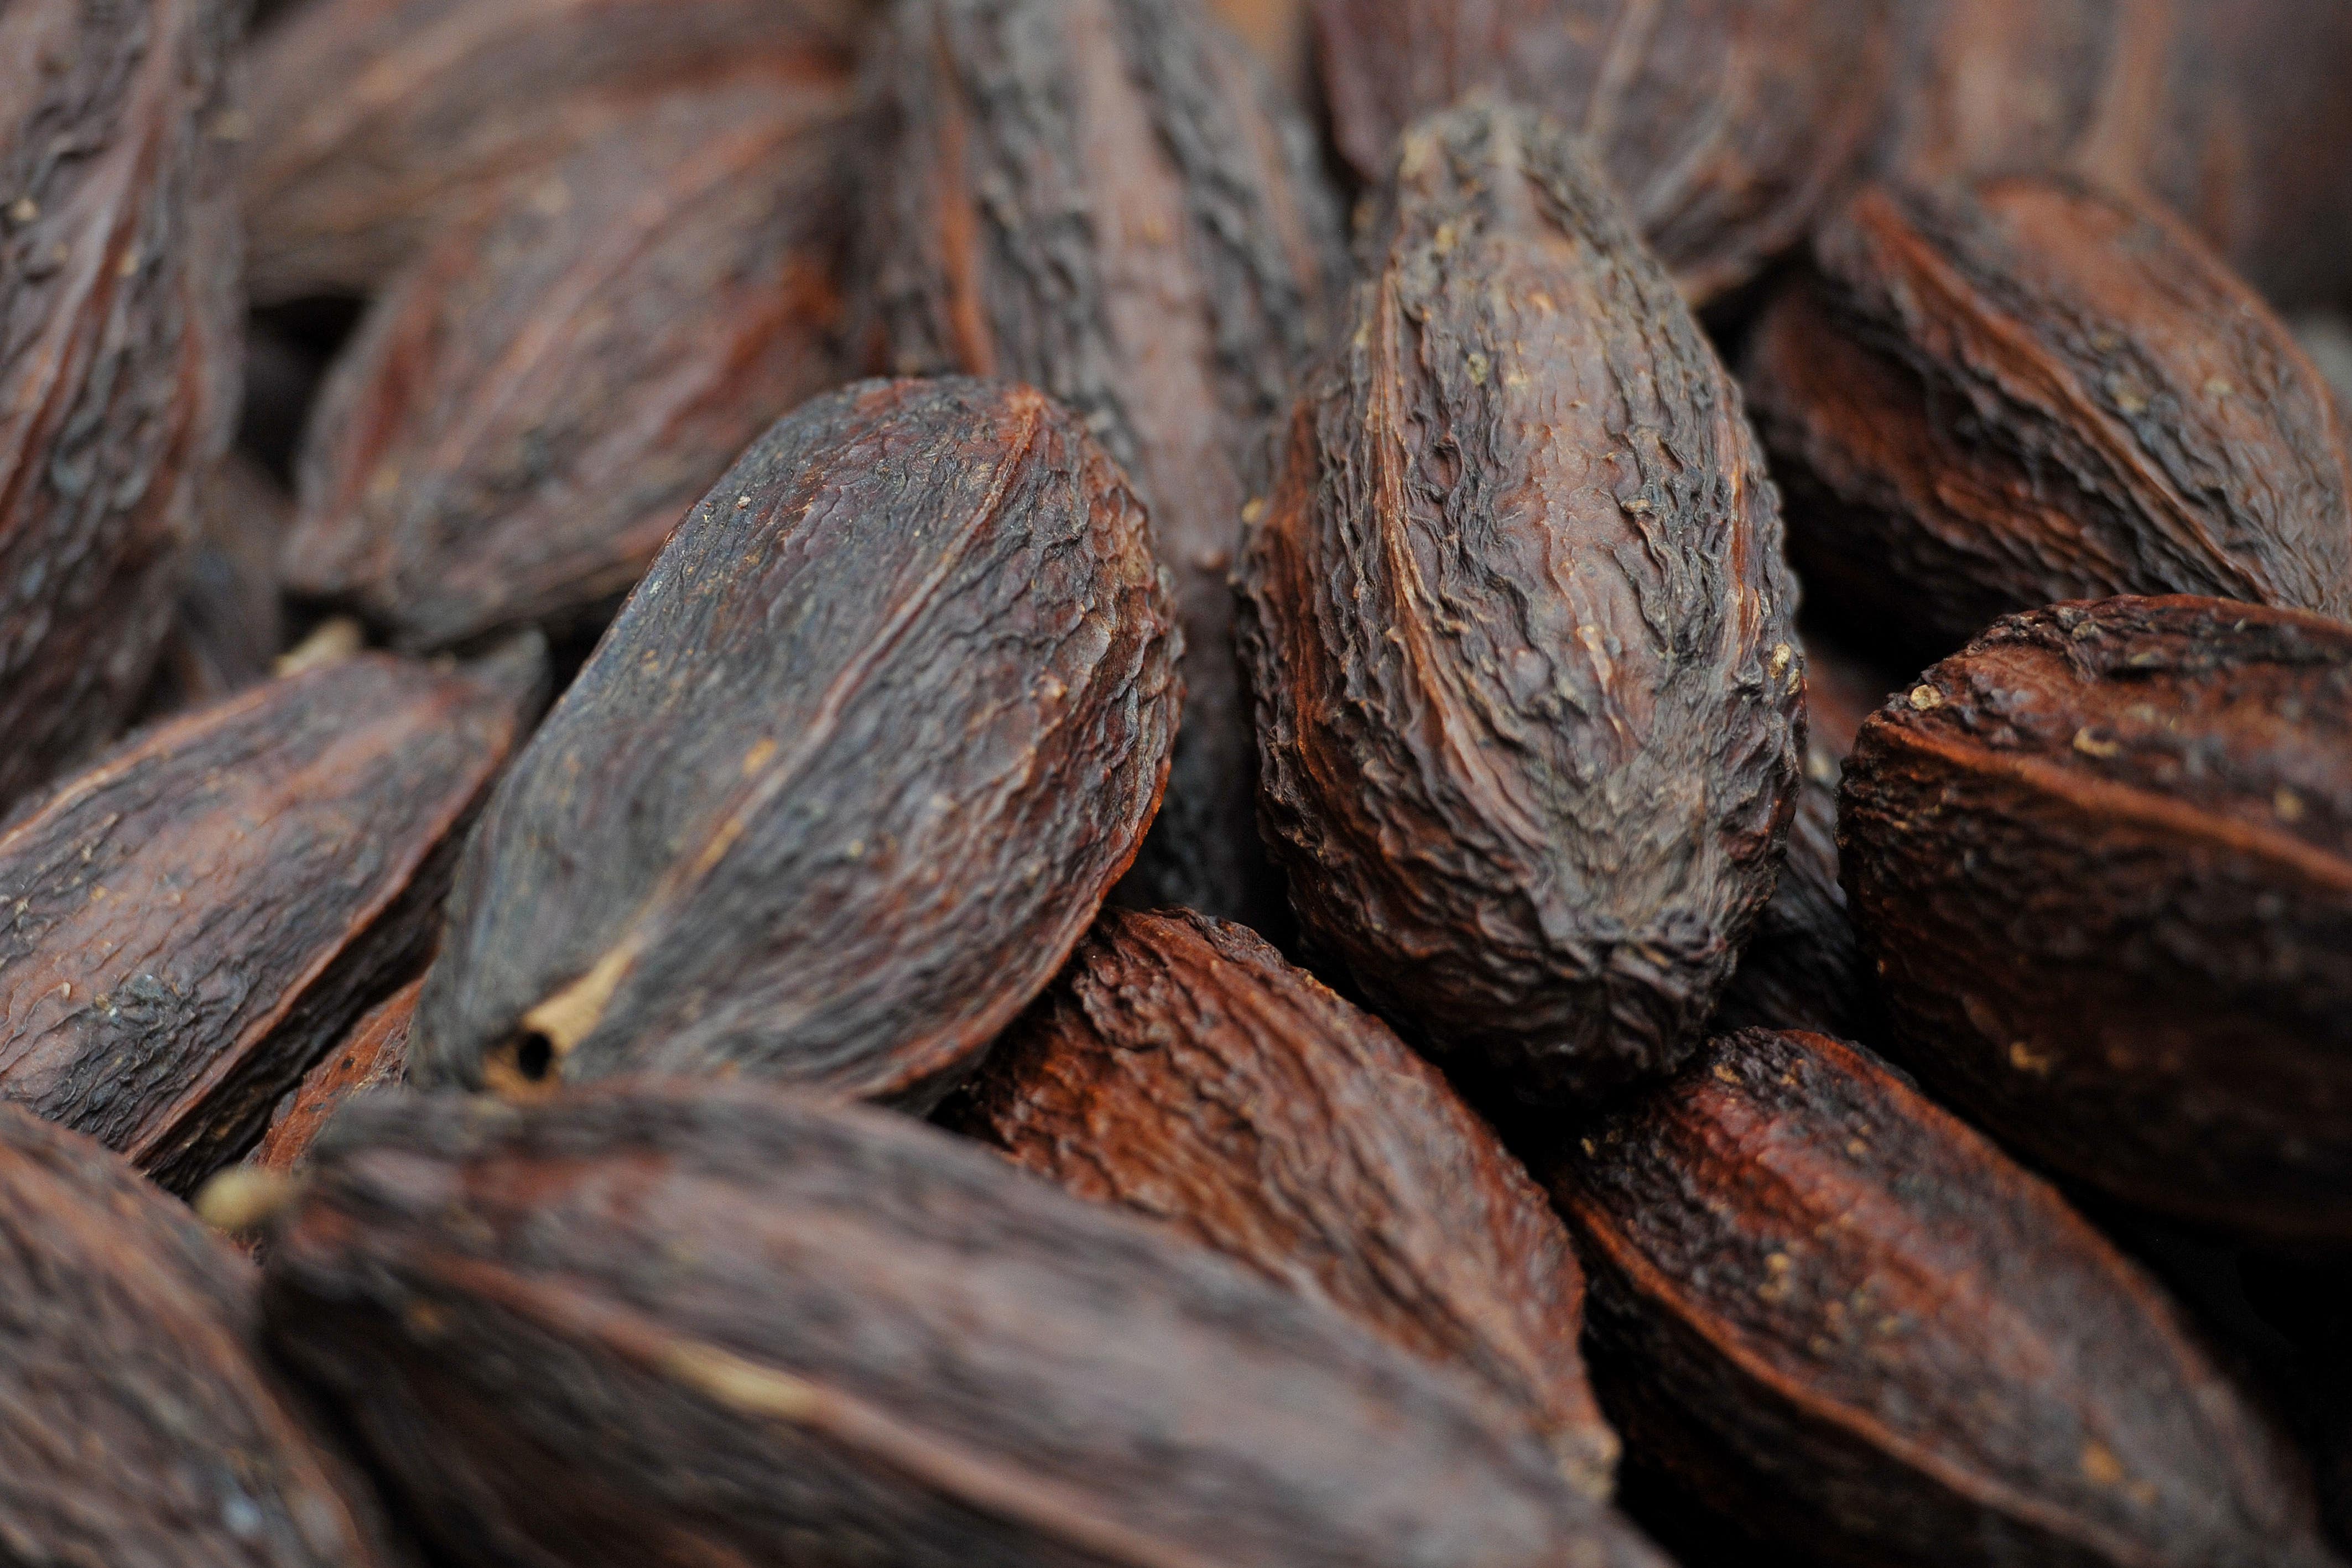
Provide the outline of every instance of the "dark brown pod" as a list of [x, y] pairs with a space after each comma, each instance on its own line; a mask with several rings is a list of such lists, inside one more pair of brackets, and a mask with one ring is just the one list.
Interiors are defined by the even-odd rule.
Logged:
[[1884, 0], [1316, 0], [1324, 82], [1339, 150], [1365, 181], [1385, 179], [1405, 126], [1480, 88], [1524, 101], [1589, 138], [1596, 159], [1623, 195], [1629, 215], [1695, 302], [1704, 302], [1749, 278], [1766, 260], [1794, 245], [1872, 147], [1895, 57]]
[[1181, 691], [1172, 668], [1181, 647], [1142, 515], [1118, 472], [1070, 414], [1033, 390], [953, 380], [866, 383], [815, 400], [772, 430], [688, 517], [493, 800], [460, 872], [445, 946], [428, 977], [410, 1049], [416, 1082], [477, 1087], [645, 1072], [782, 1077], [840, 1094], [921, 1101], [947, 1089], [1052, 977], [1134, 854], [1163, 786]]
[[1585, 1285], [1566, 1234], [1538, 1186], [1442, 1078], [1376, 1019], [1341, 1000], [1246, 929], [1185, 911], [1149, 914], [1106, 911], [1053, 988], [994, 1049], [953, 1123], [1082, 1197], [1127, 1205], [1350, 1317], [1414, 1355], [1468, 1373], [1524, 1413], [1552, 1445], [1571, 1481], [1596, 1497], [1609, 1492], [1618, 1443], [1596, 1407], [1578, 1349]]
[[2283, 325], [2169, 216], [2071, 181], [2018, 178], [1933, 194], [1874, 186], [1817, 237], [1818, 275], [1780, 299], [1759, 329], [1747, 381], [1759, 424], [1790, 497], [1791, 549], [1820, 609], [1878, 644], [1932, 658], [1957, 649], [2002, 614], [2063, 600], [2129, 593], [2189, 592], [2352, 615], [2352, 476], [2329, 389]]
[[186, 1211], [92, 1141], [0, 1104], [0, 1297], [7, 1305], [0, 1346], [0, 1538], [12, 1563], [116, 1568], [379, 1568], [413, 1560], [389, 1542], [373, 1490], [316, 1432], [257, 1354], [255, 1274]]
[[304, 1377], [341, 1406], [445, 1547], [467, 1564], [545, 1562], [603, 1568], [666, 1563], [991, 1568], [1047, 1563], [1171, 1568], [1663, 1567], [1654, 1552], [1559, 1479], [1543, 1443], [1472, 1391], [1329, 1312], [1124, 1214], [1070, 1197], [984, 1152], [903, 1117], [738, 1089], [641, 1081], [508, 1106], [444, 1096], [380, 1098], [353, 1105], [319, 1144], [305, 1200], [274, 1232], [265, 1297], [275, 1343]]
[[1244, 554], [1242, 639], [1258, 707], [1262, 821], [1306, 932], [1382, 1011], [1434, 1044], [1483, 1051], [1523, 1097], [1551, 1099], [1674, 1062], [1694, 1044], [1771, 884], [1795, 789], [1802, 679], [1775, 496], [1729, 381], [1668, 280], [1568, 135], [1522, 110], [1479, 106], [1432, 120], [1406, 136], [1398, 177], [1368, 229], [1352, 339], [1309, 380], [1292, 418], [1276, 493]]
[[1856, 919], [1889, 1006], [1904, 1059], [1935, 1089], [2028, 1157], [2133, 1203], [2254, 1237], [2352, 1242], [2352, 627], [2306, 615], [2189, 598], [2061, 606], [2003, 622], [1965, 653], [1938, 665], [1866, 724], [1844, 778], [1839, 841]]
[[845, 71], [865, 7], [862, 0], [314, 0], [256, 40], [242, 192], [251, 243], [247, 287], [264, 304], [324, 293], [373, 294], [424, 249], [437, 231], [523, 172], [544, 167], [664, 98], [716, 96], [764, 85], [788, 97]]
[[2162, 1291], [2045, 1186], [1859, 1049], [1816, 1035], [1754, 1030], [1717, 1040], [1676, 1077], [1608, 1116], [1569, 1153], [1554, 1186], [1592, 1270], [1595, 1366], [1635, 1461], [1757, 1536], [1802, 1550], [1807, 1561], [1893, 1568], [2326, 1568], [2306, 1479], [2296, 1460], [2225, 1380]]
[[270, 683], [142, 733], [58, 788], [0, 836], [0, 1095], [100, 1139], [169, 1187], [184, 1193], [250, 1146], [277, 1103], [363, 1008], [425, 956], [464, 825], [482, 801], [539, 700], [545, 664], [535, 645], [449, 674], [383, 655], [362, 654]]
[[278, 591], [277, 558], [293, 515], [292, 499], [277, 480], [240, 450], [222, 460], [198, 492], [200, 532], [163, 653], [149, 712], [170, 712], [216, 702], [269, 677], [286, 642], [286, 619]]
[[562, 629], [613, 604], [642, 573], [678, 519], [774, 419], [839, 380], [835, 243], [842, 221], [835, 173], [847, 89], [829, 82], [693, 97], [664, 104], [511, 189], [479, 222], [456, 224], [378, 305], [328, 382], [301, 464], [302, 517], [285, 551], [285, 580], [296, 592], [353, 605], [408, 647], [442, 647], [528, 622]]
[[248, 1163], [265, 1171], [289, 1175], [302, 1163], [330, 1119], [352, 1095], [404, 1082], [409, 1034], [423, 981], [420, 977], [362, 1016], [345, 1040], [315, 1065], [294, 1090], [282, 1097]]
[[1173, 575], [1186, 641], [1186, 706], [1162, 811], [1121, 899], [1144, 907], [1180, 904], [1266, 929], [1280, 918], [1281, 896], [1255, 831], [1251, 724], [1233, 650], [1231, 576], [1244, 506], [1262, 490], [1262, 446], [1305, 353], [1322, 340], [1341, 260], [1336, 205], [1320, 185], [1304, 129], [1236, 45], [1191, 0], [908, 0], [897, 7], [870, 74], [881, 113], [863, 276], [893, 370], [905, 375], [953, 371], [1029, 381], [1076, 411], [1129, 475], [1150, 516], [1155, 547]]
[[236, 406], [238, 240], [222, 126], [229, 111], [228, 59], [240, 17], [234, 0], [18, 0], [0, 15], [0, 810], [115, 735], [145, 693], [196, 533], [196, 488], [226, 446]]

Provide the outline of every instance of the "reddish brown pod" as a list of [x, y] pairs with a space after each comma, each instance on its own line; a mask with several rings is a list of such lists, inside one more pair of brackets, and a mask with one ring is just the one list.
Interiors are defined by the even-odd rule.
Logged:
[[1719, 1517], [1823, 1563], [1932, 1568], [2062, 1563], [2087, 1568], [2327, 1568], [2301, 1465], [2226, 1382], [2163, 1292], [2042, 1183], [1859, 1049], [1816, 1035], [1758, 1031], [1719, 1038], [1675, 1078], [1612, 1113], [1568, 1152], [1554, 1186], [1592, 1271], [1596, 1370], [1626, 1432], [1629, 1454]]
[[226, 445], [236, 404], [237, 239], [223, 123], [231, 111], [227, 62], [239, 18], [230, 0], [136, 0], [100, 6], [75, 0], [20, 0], [0, 16], [0, 809], [110, 738], [136, 708], [165, 638], [196, 528], [196, 489]]
[[739, 1073], [787, 1079], [834, 1092], [921, 1101], [945, 1090], [1050, 979], [1134, 854], [1165, 782], [1181, 645], [1141, 512], [1118, 472], [1071, 415], [1030, 388], [949, 380], [866, 383], [814, 401], [772, 429], [685, 520], [493, 800], [461, 868], [445, 944], [419, 1004], [411, 1056], [418, 1082], [510, 1087], [627, 1073]]
[[352, 605], [410, 647], [446, 646], [528, 622], [564, 627], [614, 603], [645, 570], [678, 518], [774, 419], [839, 380], [835, 246], [844, 216], [835, 181], [847, 90], [831, 80], [709, 93], [667, 102], [512, 186], [478, 221], [456, 224], [377, 305], [327, 382], [300, 463], [301, 517], [284, 551], [284, 580], [295, 592]]
[[1965, 653], [1936, 667], [1865, 725], [1844, 777], [1839, 833], [1847, 888], [1907, 1062], [1937, 1091], [2031, 1159], [2137, 1204], [2257, 1239], [2352, 1241], [2352, 628], [2316, 617], [2199, 599], [2125, 600], [2059, 607], [2004, 621]]
[[415, 1560], [390, 1541], [373, 1490], [315, 1429], [259, 1354], [255, 1280], [249, 1268], [174, 1202], [90, 1140], [0, 1104], [0, 1299], [6, 1302], [0, 1364], [0, 1531], [14, 1562], [132, 1568], [391, 1568]]
[[361, 655], [277, 681], [144, 731], [59, 787], [0, 834], [0, 1096], [99, 1138], [169, 1187], [184, 1192], [250, 1145], [276, 1103], [360, 1011], [424, 957], [464, 826], [484, 800], [539, 701], [545, 661], [534, 646], [449, 672], [380, 655]]
[[240, 449], [222, 459], [198, 490], [198, 543], [189, 564], [148, 708], [166, 712], [220, 700], [268, 677], [286, 643], [286, 617], [278, 591], [277, 557], [292, 519], [292, 498], [274, 477]]
[[1303, 354], [1322, 340], [1341, 259], [1336, 205], [1321, 185], [1303, 125], [1195, 0], [913, 0], [896, 8], [870, 72], [881, 123], [861, 273], [891, 367], [901, 374], [953, 371], [1029, 381], [1075, 410], [1129, 475], [1148, 511], [1158, 553], [1172, 572], [1187, 642], [1186, 706], [1162, 813], [1121, 899], [1139, 905], [1181, 904], [1268, 929], [1282, 904], [1255, 831], [1250, 721], [1233, 649], [1232, 572], [1244, 507], [1261, 491], [1257, 460]]
[[1404, 127], [1422, 115], [1448, 108], [1472, 89], [1492, 89], [1544, 111], [1590, 140], [1596, 159], [1623, 195], [1629, 215], [1695, 302], [1702, 303], [1750, 278], [1765, 261], [1793, 246], [1871, 149], [1895, 58], [1886, 0], [1315, 0], [1324, 84], [1339, 150], [1365, 181], [1385, 179]]
[[265, 1134], [247, 1162], [268, 1172], [289, 1174], [306, 1160], [310, 1148], [333, 1114], [353, 1095], [405, 1081], [408, 1039], [422, 983], [421, 976], [364, 1015], [347, 1037], [304, 1076], [300, 1083], [280, 1099]]
[[1760, 428], [1789, 492], [1792, 553], [1822, 611], [1878, 644], [1933, 658], [1954, 650], [2002, 614], [2065, 599], [2187, 591], [2342, 614], [2352, 613], [2352, 476], [2329, 388], [2282, 324], [2172, 219], [2152, 209], [2064, 179], [2013, 179], [1932, 193], [1874, 186], [1817, 237], [1818, 274], [1780, 298], [1759, 330], [1747, 381]]
[[525, 171], [541, 169], [665, 97], [698, 98], [765, 87], [790, 97], [845, 70], [866, 7], [861, 0], [314, 0], [264, 33], [253, 51], [251, 109], [244, 122], [243, 201], [251, 243], [247, 287], [263, 303], [323, 293], [373, 293], [424, 248], [437, 229]]
[[1382, 1011], [1434, 1047], [1482, 1051], [1524, 1097], [1559, 1100], [1595, 1084], [1668, 1067], [1693, 1045], [1772, 885], [1782, 829], [1796, 793], [1801, 681], [1776, 501], [1733, 387], [1672, 286], [1569, 135], [1525, 111], [1482, 105], [1429, 120], [1405, 138], [1398, 176], [1368, 228], [1351, 338], [1307, 383], [1287, 431], [1282, 476], [1244, 559], [1243, 641], [1259, 714], [1262, 821], [1306, 932]]
[[1572, 1482], [1596, 1497], [1608, 1494], [1618, 1443], [1595, 1406], [1577, 1345], [1585, 1286], [1566, 1234], [1538, 1186], [1442, 1078], [1376, 1019], [1338, 998], [1245, 929], [1188, 912], [1144, 914], [1108, 910], [1052, 989], [994, 1049], [953, 1123], [1073, 1192], [1144, 1213], [1353, 1318], [1414, 1355], [1465, 1372], [1526, 1414], [1550, 1441]]

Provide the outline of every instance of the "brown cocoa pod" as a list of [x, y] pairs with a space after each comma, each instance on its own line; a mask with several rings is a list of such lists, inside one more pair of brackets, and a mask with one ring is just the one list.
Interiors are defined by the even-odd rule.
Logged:
[[2032, 1160], [2135, 1204], [2258, 1239], [2352, 1241], [2352, 628], [2315, 616], [2179, 597], [2061, 606], [2003, 622], [1865, 724], [1843, 779], [1839, 844], [1858, 926], [1882, 984], [1903, 1060], [1940, 1094]]
[[1585, 1286], [1567, 1235], [1538, 1187], [1444, 1079], [1376, 1019], [1338, 998], [1246, 929], [1185, 911], [1149, 914], [1107, 910], [1054, 987], [995, 1047], [952, 1122], [1081, 1197], [1125, 1205], [1345, 1313], [1409, 1353], [1472, 1375], [1522, 1412], [1550, 1442], [1571, 1482], [1594, 1496], [1607, 1496], [1619, 1446], [1594, 1402], [1578, 1348]]
[[1368, 183], [1386, 178], [1405, 126], [1479, 88], [1520, 99], [1582, 134], [1623, 196], [1629, 215], [1696, 304], [1748, 280], [1767, 260], [1795, 245], [1872, 148], [1895, 57], [1885, 0], [1316, 0], [1324, 82], [1339, 151]]
[[1398, 175], [1368, 228], [1352, 338], [1309, 378], [1292, 417], [1275, 497], [1245, 549], [1242, 640], [1258, 708], [1262, 821], [1306, 933], [1381, 1011], [1435, 1045], [1483, 1052], [1523, 1097], [1550, 1099], [1672, 1063], [1694, 1045], [1770, 887], [1797, 783], [1801, 684], [1776, 499], [1732, 385], [1663, 270], [1634, 236], [1601, 177], [1565, 132], [1526, 111], [1482, 105], [1433, 119], [1406, 136]]
[[544, 656], [530, 645], [447, 674], [380, 654], [362, 654], [265, 685], [132, 737], [0, 832], [0, 906], [12, 912], [0, 935], [0, 1096], [101, 1140], [165, 1186], [184, 1193], [252, 1145], [276, 1103], [364, 1007], [424, 958], [464, 827], [517, 742], [544, 679]]
[[281, 1099], [248, 1163], [265, 1171], [289, 1175], [302, 1163], [331, 1117], [353, 1095], [405, 1081], [408, 1038], [423, 981], [421, 976], [364, 1015], [343, 1040], [306, 1074], [299, 1085]]
[[465, 1563], [792, 1563], [812, 1568], [1133, 1564], [1139, 1568], [1446, 1568], [1661, 1563], [1635, 1535], [1559, 1479], [1545, 1444], [1474, 1391], [1329, 1312], [1116, 1210], [1072, 1198], [982, 1151], [906, 1118], [742, 1088], [645, 1080], [509, 1105], [442, 1096], [383, 1097], [352, 1105], [318, 1145], [306, 1196], [273, 1232], [264, 1299], [275, 1344], [301, 1375], [339, 1405], [446, 1549]]
[[1567, 1153], [1554, 1186], [1592, 1271], [1595, 1368], [1635, 1461], [1759, 1537], [1801, 1549], [1810, 1562], [1916, 1568], [2037, 1564], [2155, 1568], [2326, 1568], [2305, 1473], [2287, 1448], [2226, 1380], [2164, 1293], [2048, 1187], [1859, 1049], [1816, 1035], [1755, 1030], [1718, 1039], [1673, 1079], [1612, 1112]]
[[75, 0], [19, 0], [0, 17], [0, 810], [113, 737], [145, 695], [195, 536], [195, 489], [226, 445], [236, 405], [238, 241], [223, 129], [231, 107], [228, 58], [240, 17], [231, 0], [132, 0], [100, 6]]
[[1162, 790], [1181, 689], [1172, 669], [1181, 646], [1142, 514], [1118, 472], [1070, 414], [1031, 389], [950, 380], [864, 383], [814, 401], [772, 430], [687, 517], [494, 799], [461, 866], [444, 946], [421, 997], [410, 1054], [417, 1082], [510, 1088], [625, 1073], [738, 1073], [788, 1079], [837, 1093], [922, 1102], [944, 1091], [1050, 979], [1132, 857]]
[[407, 647], [443, 647], [529, 622], [564, 630], [615, 601], [642, 573], [677, 519], [774, 419], [840, 379], [835, 247], [842, 219], [834, 164], [845, 122], [846, 89], [823, 81], [672, 99], [512, 187], [478, 221], [456, 223], [381, 300], [330, 378], [301, 461], [301, 518], [285, 550], [285, 581], [296, 592], [354, 606]]
[[1816, 237], [1817, 274], [1778, 301], [1759, 329], [1747, 383], [1760, 427], [1789, 495], [1792, 554], [1820, 608], [1877, 645], [1932, 659], [1957, 649], [2002, 614], [2070, 599], [2180, 591], [2352, 615], [2352, 474], [2329, 389], [2281, 322], [2175, 221], [2156, 210], [2070, 180], [2007, 179], [1931, 193], [1879, 186], [1864, 192]]
[[262, 304], [331, 293], [373, 294], [425, 248], [438, 229], [526, 171], [542, 168], [664, 98], [712, 96], [764, 85], [788, 97], [845, 71], [865, 7], [860, 0], [320, 0], [285, 17], [256, 42], [242, 193], [251, 246], [247, 287]]
[[373, 1490], [323, 1438], [259, 1354], [255, 1273], [185, 1210], [93, 1142], [10, 1105], [0, 1105], [0, 1299], [6, 1302], [0, 1367], [0, 1539], [11, 1562], [30, 1564], [106, 1564], [106, 1568], [387, 1568], [414, 1560], [389, 1538]]
[[879, 147], [861, 273], [891, 367], [902, 375], [953, 371], [1029, 381], [1077, 413], [1129, 475], [1150, 516], [1155, 546], [1173, 575], [1186, 640], [1186, 707], [1161, 815], [1121, 899], [1144, 907], [1179, 904], [1267, 929], [1280, 919], [1281, 895], [1255, 833], [1250, 719], [1232, 645], [1232, 571], [1244, 506], [1261, 490], [1256, 458], [1303, 356], [1322, 340], [1341, 259], [1336, 205], [1320, 185], [1304, 128], [1196, 0], [908, 0], [895, 10], [872, 69]]
[[1317, 91], [1311, 59], [1311, 23], [1308, 0], [1214, 0], [1214, 8], [1225, 25], [1249, 46], [1266, 66], [1272, 77], [1302, 106], [1309, 104]]
[[269, 677], [286, 642], [287, 625], [278, 583], [278, 555], [292, 520], [293, 501], [277, 480], [240, 450], [218, 463], [198, 491], [199, 537], [178, 601], [148, 710], [153, 715], [215, 703]]

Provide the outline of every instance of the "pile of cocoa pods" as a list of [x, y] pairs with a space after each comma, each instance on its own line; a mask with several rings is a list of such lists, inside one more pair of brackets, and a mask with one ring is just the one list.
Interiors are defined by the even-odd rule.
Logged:
[[0, 1562], [53, 1568], [2333, 1568], [2352, 1563], [2352, 3], [2313, 0], [0, 0]]

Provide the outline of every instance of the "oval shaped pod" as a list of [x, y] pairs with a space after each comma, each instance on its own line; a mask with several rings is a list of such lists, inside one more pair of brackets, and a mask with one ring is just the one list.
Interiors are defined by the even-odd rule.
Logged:
[[283, 1096], [271, 1116], [268, 1130], [247, 1162], [268, 1173], [289, 1174], [307, 1160], [310, 1147], [333, 1114], [354, 1094], [405, 1082], [408, 1040], [422, 984], [421, 976], [362, 1016], [344, 1040], [306, 1073], [299, 1085]]
[[1262, 446], [1305, 354], [1323, 340], [1343, 265], [1337, 214], [1301, 123], [1196, 0], [912, 0], [895, 8], [869, 72], [880, 114], [861, 278], [891, 367], [904, 375], [955, 371], [1031, 382], [1076, 412], [1131, 478], [1173, 581], [1186, 639], [1186, 707], [1161, 814], [1120, 898], [1145, 907], [1178, 904], [1271, 930], [1282, 921], [1282, 896], [1255, 829], [1251, 722], [1233, 648], [1233, 568], [1244, 506], [1263, 491]]
[[845, 89], [827, 82], [673, 99], [510, 188], [478, 221], [455, 225], [379, 303], [330, 376], [301, 459], [301, 517], [284, 551], [283, 579], [295, 592], [352, 605], [409, 647], [446, 646], [526, 622], [565, 629], [611, 607], [646, 568], [670, 529], [751, 441], [784, 413], [839, 380], [835, 249], [842, 216], [834, 166], [845, 124]]
[[1242, 642], [1258, 710], [1262, 822], [1308, 939], [1340, 960], [1376, 1008], [1435, 1046], [1484, 1052], [1522, 1097], [1551, 1099], [1671, 1063], [1694, 1044], [1771, 884], [1795, 785], [1801, 684], [1776, 503], [1735, 391], [1669, 282], [1568, 135], [1522, 110], [1481, 105], [1427, 121], [1406, 138], [1398, 178], [1368, 231], [1352, 339], [1309, 380], [1293, 413], [1276, 495], [1244, 554]]
[[593, 1568], [654, 1562], [945, 1564], [1119, 1563], [1145, 1568], [1660, 1564], [1629, 1531], [1559, 1480], [1543, 1444], [1463, 1385], [1219, 1257], [1012, 1169], [997, 1157], [902, 1117], [741, 1089], [643, 1080], [507, 1105], [444, 1096], [381, 1098], [352, 1106], [319, 1144], [306, 1197], [273, 1233], [265, 1295], [275, 1343], [302, 1375], [340, 1405], [446, 1546], [466, 1562], [556, 1561]]
[[1609, 1114], [1567, 1152], [1554, 1186], [1593, 1273], [1594, 1367], [1636, 1461], [1719, 1517], [1824, 1563], [1952, 1568], [2032, 1563], [2105, 1568], [2327, 1568], [2301, 1464], [2223, 1379], [2168, 1298], [2046, 1186], [1859, 1049], [1816, 1035], [1755, 1030], [1718, 1039], [1678, 1075]]
[[12, 1106], [0, 1104], [0, 1299], [6, 1301], [6, 1333], [0, 1337], [0, 1530], [11, 1560], [30, 1564], [104, 1563], [110, 1568], [378, 1568], [414, 1561], [388, 1539], [373, 1490], [311, 1425], [260, 1355], [254, 1272], [185, 1210], [93, 1142]]
[[1578, 1349], [1584, 1283], [1566, 1234], [1539, 1189], [1445, 1081], [1377, 1020], [1340, 999], [1245, 929], [1185, 911], [1154, 914], [1107, 911], [1049, 993], [994, 1048], [951, 1122], [1083, 1197], [1123, 1204], [1349, 1315], [1406, 1351], [1480, 1379], [1545, 1433], [1572, 1482], [1596, 1497], [1608, 1494], [1618, 1444], [1595, 1406]]
[[782, 1077], [842, 1094], [921, 1100], [944, 1091], [1051, 977], [1132, 857], [1162, 789], [1181, 691], [1172, 670], [1181, 647], [1142, 515], [1118, 472], [1067, 413], [1030, 389], [953, 380], [865, 383], [814, 401], [772, 429], [686, 519], [492, 801], [461, 869], [444, 948], [429, 974], [411, 1046], [418, 1082], [510, 1087], [635, 1071]]
[[1528, 103], [1589, 138], [1596, 160], [1623, 195], [1629, 217], [1697, 304], [1748, 280], [1768, 259], [1796, 244], [1870, 149], [1895, 59], [1885, 0], [1686, 0], [1661, 6], [1647, 0], [1316, 0], [1323, 81], [1339, 150], [1368, 183], [1386, 178], [1406, 126], [1481, 88]]
[[1746, 379], [1760, 427], [1789, 494], [1792, 554], [1820, 609], [1874, 644], [1932, 658], [1954, 651], [2002, 614], [2073, 598], [2183, 591], [2352, 615], [2352, 476], [2329, 388], [2282, 324], [2176, 222], [2151, 208], [2063, 179], [2011, 179], [1939, 195], [1874, 186], [1816, 238], [1817, 274], [1777, 301], [1759, 329]]
[[2134, 1203], [2259, 1239], [2352, 1240], [2352, 629], [2319, 617], [2178, 597], [2062, 606], [2005, 621], [1865, 724], [1843, 780], [1839, 843], [1856, 921], [1881, 980], [1905, 1062], [1970, 1116], [2032, 1159]]
[[19, 0], [0, 16], [0, 810], [111, 737], [136, 710], [166, 635], [196, 531], [196, 490], [227, 444], [236, 401], [238, 238], [221, 118], [232, 111], [227, 77], [240, 8], [227, 0], [131, 0], [100, 7], [77, 0]]
[[271, 682], [139, 734], [56, 790], [0, 833], [0, 1096], [100, 1139], [167, 1186], [184, 1193], [250, 1145], [279, 1099], [364, 1007], [425, 956], [465, 828], [541, 702], [545, 660], [535, 643], [450, 673], [379, 654], [362, 654]]

